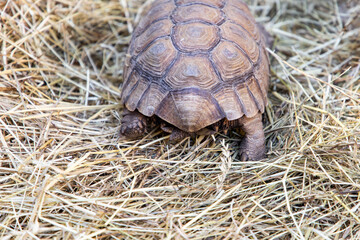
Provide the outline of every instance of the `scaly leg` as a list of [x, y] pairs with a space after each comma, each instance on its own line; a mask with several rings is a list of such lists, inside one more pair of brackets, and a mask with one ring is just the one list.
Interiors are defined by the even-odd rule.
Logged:
[[171, 143], [175, 143], [180, 141], [184, 139], [185, 138], [190, 136], [190, 134], [175, 127], [167, 125], [166, 123], [162, 123], [161, 125], [161, 129], [166, 132], [171, 134], [169, 139]]
[[131, 139], [135, 139], [141, 137], [146, 131], [147, 122], [148, 118], [140, 113], [136, 110], [132, 112], [128, 110], [125, 108], [122, 114], [123, 118], [122, 117], [121, 124], [120, 133], [126, 137]]
[[262, 116], [260, 112], [252, 118], [242, 117], [239, 121], [240, 124], [245, 133], [245, 136], [240, 145], [240, 155], [242, 161], [247, 161], [249, 160], [254, 161], [263, 159], [265, 156], [265, 139], [262, 121]]

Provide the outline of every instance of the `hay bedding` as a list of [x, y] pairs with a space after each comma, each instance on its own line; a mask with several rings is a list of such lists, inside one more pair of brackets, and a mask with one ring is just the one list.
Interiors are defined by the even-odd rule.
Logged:
[[140, 141], [129, 141], [119, 138], [119, 97], [124, 56], [134, 24], [145, 5], [139, 1], [101, 1], [93, 0], [71, 1], [38, 1], [0, 1], [0, 63], [0, 239], [360, 239], [359, 194], [360, 186], [359, 145], [360, 131], [360, 89], [359, 72], [360, 66], [359, 1], [337, 1], [305, 1], [275, 0], [249, 1], [256, 16], [275, 36], [275, 48], [272, 54], [272, 83], [269, 95], [270, 101], [266, 114], [266, 133], [269, 158], [260, 162], [239, 162], [236, 148], [239, 142], [239, 133], [233, 132], [227, 136], [199, 137], [195, 140], [186, 139], [175, 146], [167, 143], [168, 136], [156, 128]]

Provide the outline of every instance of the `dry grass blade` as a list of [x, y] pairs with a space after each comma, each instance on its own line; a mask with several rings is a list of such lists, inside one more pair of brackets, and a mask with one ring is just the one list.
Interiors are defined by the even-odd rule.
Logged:
[[219, 135], [186, 140], [174, 145], [168, 143], [168, 136], [157, 128], [136, 142], [119, 138], [120, 106], [119, 98], [122, 82], [122, 65], [131, 34], [140, 14], [151, 1], [135, 0], [119, 0], [41, 1], [18, 0], [0, 2], [0, 239], [360, 239], [360, 175], [359, 154], [360, 124], [360, 11], [358, 0], [334, 1], [248, 0], [251, 10], [275, 37], [274, 49], [268, 49], [272, 59], [272, 79], [266, 116], [266, 130], [268, 158], [260, 162], [240, 162], [237, 150], [241, 135], [234, 131], [227, 136]]

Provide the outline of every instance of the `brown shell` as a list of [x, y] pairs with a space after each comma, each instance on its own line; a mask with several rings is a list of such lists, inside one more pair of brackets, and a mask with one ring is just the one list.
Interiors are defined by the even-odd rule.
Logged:
[[265, 47], [265, 38], [259, 28], [245, 3], [239, 0], [157, 0], [139, 23], [133, 35], [125, 62], [124, 75], [124, 83], [121, 98], [127, 109], [131, 111], [137, 110], [146, 116], [156, 115], [164, 120], [185, 131], [195, 132], [224, 118], [234, 120], [243, 116], [252, 117], [259, 112], [263, 113], [267, 102], [267, 93], [269, 77], [269, 63]]

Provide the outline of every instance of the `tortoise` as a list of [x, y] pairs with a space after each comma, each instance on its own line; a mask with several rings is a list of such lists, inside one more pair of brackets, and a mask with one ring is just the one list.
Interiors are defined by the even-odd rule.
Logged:
[[212, 134], [217, 131], [226, 131], [231, 128], [241, 128], [245, 134], [239, 148], [242, 160], [261, 160], [265, 155], [265, 140], [262, 122], [262, 115], [267, 104], [267, 93], [269, 82], [269, 62], [266, 50], [267, 37], [263, 27], [257, 24], [248, 7], [245, 3], [239, 0], [156, 0], [146, 12], [134, 31], [126, 57], [123, 76], [124, 82], [121, 94], [121, 98], [124, 108], [120, 131], [123, 136], [130, 138], [136, 138], [144, 135], [157, 119], [161, 121], [161, 128], [165, 131], [171, 133], [170, 140], [177, 141], [188, 136]]

